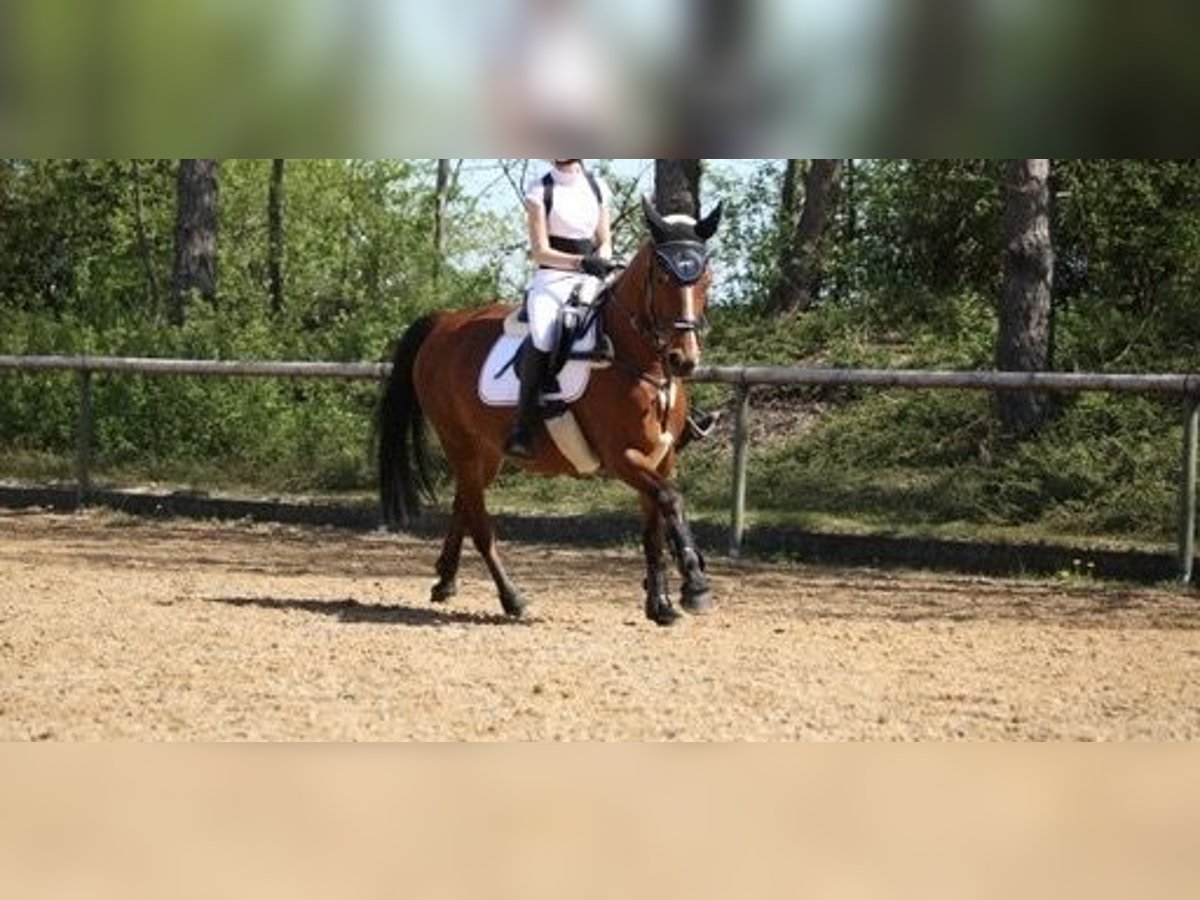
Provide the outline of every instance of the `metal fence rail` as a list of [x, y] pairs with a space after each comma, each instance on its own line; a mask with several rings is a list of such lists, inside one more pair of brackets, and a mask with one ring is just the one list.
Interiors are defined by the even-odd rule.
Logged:
[[390, 373], [391, 364], [276, 361], [184, 360], [172, 359], [103, 357], [85, 355], [71, 356], [0, 356], [0, 371], [37, 373], [72, 372], [76, 374], [78, 389], [78, 407], [74, 472], [77, 504], [83, 506], [91, 489], [90, 470], [93, 424], [92, 376], [96, 374], [157, 376], [311, 379], [335, 379], [349, 381], [380, 381]]
[[66, 372], [108, 374], [133, 374], [153, 376], [174, 376], [337, 379], [346, 380], [381, 380], [390, 373], [391, 365], [384, 363], [353, 363], [270, 361], [179, 360], [174, 359], [79, 356], [0, 356], [0, 370], [35, 372]]
[[699, 367], [692, 380], [741, 386], [767, 385], [868, 387], [925, 389], [1028, 390], [1052, 392], [1100, 391], [1122, 393], [1193, 395], [1200, 393], [1200, 374], [1107, 374], [1085, 373], [896, 370], [787, 367], [710, 367]]
[[736, 556], [741, 550], [745, 532], [745, 507], [751, 387], [758, 385], [781, 386], [867, 387], [909, 389], [941, 389], [1075, 393], [1089, 391], [1180, 396], [1185, 420], [1179, 494], [1178, 560], [1181, 582], [1191, 584], [1194, 570], [1197, 505], [1197, 447], [1200, 434], [1200, 374], [1112, 374], [1090, 373], [945, 371], [838, 369], [791, 367], [703, 367], [696, 374], [694, 380], [731, 385], [735, 390], [736, 399], [730, 553]]
[[[730, 385], [735, 393], [735, 404], [730, 553], [737, 556], [744, 542], [751, 389], [757, 386], [802, 386], [1005, 391], [1024, 390], [1073, 393], [1089, 391], [1178, 396], [1182, 402], [1184, 421], [1180, 479], [1178, 555], [1181, 581], [1191, 583], [1194, 572], [1198, 446], [1200, 439], [1200, 374], [1150, 374], [1040, 373], [842, 369], [791, 367], [706, 367], [697, 370], [692, 381]], [[339, 379], [349, 381], [380, 381], [390, 375], [391, 365], [384, 363], [272, 362], [154, 359], [81, 356], [0, 356], [0, 371], [25, 372], [75, 372], [79, 384], [79, 406], [75, 471], [78, 501], [83, 505], [90, 487], [89, 471], [93, 412], [91, 386], [93, 374], [130, 374], [160, 376]]]

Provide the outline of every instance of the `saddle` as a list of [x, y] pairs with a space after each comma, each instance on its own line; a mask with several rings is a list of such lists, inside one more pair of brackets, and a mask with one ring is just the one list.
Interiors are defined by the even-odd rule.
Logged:
[[[577, 285], [565, 304], [561, 313], [560, 339], [550, 358], [546, 382], [542, 387], [543, 394], [548, 396], [561, 393], [558, 376], [570, 362], [585, 362], [592, 368], [603, 368], [612, 364], [615, 354], [612, 343], [601, 327], [599, 298], [592, 305], [582, 302], [581, 287]], [[504, 321], [504, 334], [523, 340], [528, 334], [528, 310], [523, 302], [520, 307]], [[498, 373], [497, 378], [514, 367], [520, 347]]]
[[[579, 399], [586, 388], [591, 369], [607, 367], [612, 364], [615, 354], [611, 340], [602, 331], [599, 305], [582, 303], [576, 290], [562, 309], [562, 325], [558, 346], [550, 357], [546, 379], [541, 391], [544, 401], [560, 400], [569, 403]], [[493, 346], [482, 369], [479, 386], [479, 398], [487, 405], [508, 407], [517, 405], [519, 388], [515, 363], [529, 332], [526, 309], [523, 303], [504, 320], [503, 333]]]
[[[542, 387], [544, 424], [558, 448], [580, 474], [591, 474], [599, 468], [600, 463], [584, 438], [569, 406], [585, 393], [593, 369], [611, 366], [615, 355], [611, 341], [601, 330], [600, 304], [583, 304], [575, 292], [564, 306], [559, 345], [551, 357], [546, 382]], [[528, 335], [528, 322], [523, 304], [505, 319], [503, 333], [493, 346], [481, 370], [478, 388], [480, 400], [486, 405], [497, 407], [515, 407], [518, 403], [520, 386], [516, 373], [515, 361]]]

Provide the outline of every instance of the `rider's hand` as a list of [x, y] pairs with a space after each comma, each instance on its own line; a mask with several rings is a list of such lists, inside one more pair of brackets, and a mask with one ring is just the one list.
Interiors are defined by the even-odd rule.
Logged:
[[609, 260], [596, 254], [589, 254], [581, 258], [580, 265], [581, 271], [595, 278], [602, 279], [606, 277], [618, 267]]

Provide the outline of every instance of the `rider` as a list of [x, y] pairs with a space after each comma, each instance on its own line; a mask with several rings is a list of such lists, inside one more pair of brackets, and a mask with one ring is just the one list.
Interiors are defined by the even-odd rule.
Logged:
[[585, 168], [581, 159], [554, 159], [548, 172], [531, 182], [525, 196], [528, 232], [535, 272], [525, 300], [530, 334], [522, 347], [516, 365], [520, 381], [518, 417], [505, 445], [506, 454], [526, 459], [534, 457], [533, 437], [540, 419], [541, 392], [551, 357], [559, 341], [562, 307], [578, 288], [584, 303], [593, 300], [603, 278], [613, 271], [609, 190], [603, 180]]

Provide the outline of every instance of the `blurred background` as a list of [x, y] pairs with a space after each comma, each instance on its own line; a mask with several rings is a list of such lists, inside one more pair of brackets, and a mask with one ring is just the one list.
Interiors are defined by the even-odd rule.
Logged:
[[500, 748], [483, 753], [448, 747], [408, 750], [183, 748], [177, 751], [66, 748], [52, 757], [29, 755], [0, 779], [0, 794], [12, 814], [0, 822], [0, 856], [9, 886], [21, 897], [324, 897], [349, 890], [369, 898], [403, 892], [435, 897], [786, 897], [802, 894], [841, 897], [1121, 897], [1144, 891], [1157, 898], [1189, 897], [1198, 871], [1188, 839], [1195, 831], [1196, 774], [1185, 751], [1167, 747], [1024, 750], [1010, 747], [753, 749], [730, 747]]
[[452, 0], [431, 4], [407, 0], [265, 0], [252, 4], [218, 0], [158, 5], [136, 0], [45, 0], [0, 4], [0, 141], [31, 155], [208, 149], [216, 155], [254, 155], [263, 150], [349, 155], [395, 155], [437, 148], [520, 150], [563, 147], [618, 151], [689, 148], [728, 153], [779, 148], [951, 154], [1007, 153], [1033, 142], [1044, 148], [1085, 148], [1102, 152], [1165, 151], [1192, 130], [1200, 76], [1194, 55], [1200, 12], [1193, 3], [1151, 0], [1136, 5], [1076, 0], [913, 0], [897, 4], [877, 0], [666, 0], [651, 4], [630, 0]]

